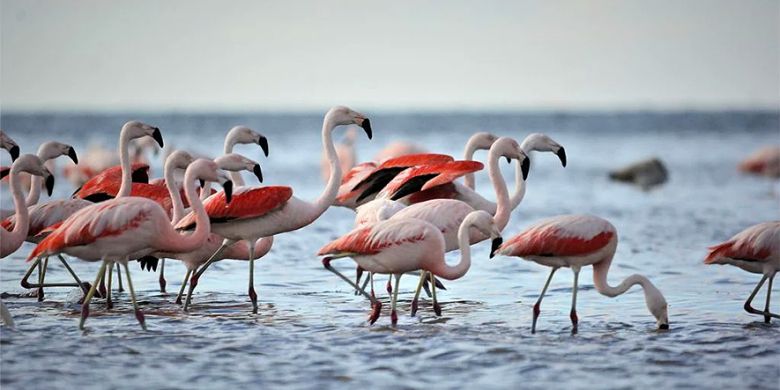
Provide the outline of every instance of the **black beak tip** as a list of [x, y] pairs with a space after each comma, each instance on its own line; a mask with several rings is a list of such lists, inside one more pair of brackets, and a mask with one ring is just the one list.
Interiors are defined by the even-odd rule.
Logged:
[[10, 155], [11, 155], [12, 161], [14, 161], [19, 157], [20, 153], [20, 149], [18, 145], [13, 145], [9, 151]]
[[669, 328], [669, 324], [661, 324], [660, 326], [659, 324], [659, 329], [664, 330], [668, 330]]
[[197, 179], [199, 180], [200, 187], [201, 189], [205, 187], [205, 180], [201, 179]]
[[511, 163], [511, 161], [510, 157], [506, 156], [504, 156], [507, 162], [507, 163]]
[[164, 143], [163, 138], [159, 129], [160, 128], [154, 128], [153, 137], [154, 139], [158, 144], [162, 149], [164, 147]]
[[10, 168], [5, 168], [1, 170], [0, 171], [0, 180], [6, 177], [10, 172]]
[[78, 157], [74, 148], [72, 147], [70, 147], [68, 151], [68, 157], [75, 163], [73, 164], [78, 164]]
[[362, 123], [361, 126], [363, 128], [366, 133], [368, 138], [371, 139], [373, 135], [371, 126], [370, 121], [368, 118], [365, 118]]
[[55, 182], [54, 175], [50, 175], [46, 177], [45, 182], [47, 192], [49, 196], [51, 196], [53, 192]]
[[567, 159], [565, 151], [566, 150], [562, 147], [561, 147], [556, 154], [557, 154], [561, 162], [563, 167], [566, 167], [567, 163]]
[[491, 247], [490, 256], [488, 256], [492, 259], [496, 254], [496, 252], [500, 247], [502, 245], [503, 241], [502, 237], [497, 237], [492, 240]]
[[269, 147], [268, 142], [266, 137], [262, 136], [258, 139], [258, 143], [263, 151], [266, 158], [269, 154]]
[[527, 179], [530, 167], [530, 161], [527, 157], [523, 160], [522, 165], [522, 169], [523, 179], [525, 180]]
[[253, 171], [254, 175], [258, 178], [259, 182], [263, 183], [263, 177], [261, 168], [259, 164], [255, 164]]
[[223, 188], [225, 193], [226, 201], [228, 204], [232, 201], [233, 183], [232, 181], [228, 180], [223, 184]]

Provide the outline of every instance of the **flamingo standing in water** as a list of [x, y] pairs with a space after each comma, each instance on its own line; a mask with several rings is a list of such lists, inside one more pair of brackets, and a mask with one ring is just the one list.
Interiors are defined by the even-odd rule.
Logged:
[[[176, 252], [192, 251], [203, 245], [210, 232], [208, 217], [199, 199], [195, 185], [195, 180], [220, 181], [217, 164], [211, 160], [199, 159], [191, 164], [187, 169], [184, 182], [186, 195], [191, 201], [193, 211], [199, 224], [193, 233], [182, 235], [173, 229], [168, 215], [159, 204], [147, 198], [135, 197], [122, 197], [87, 207], [76, 213], [66, 220], [37, 246], [30, 255], [28, 259], [65, 252], [87, 261], [103, 261], [94, 283], [84, 300], [79, 327], [82, 329], [89, 314], [89, 303], [101, 279], [105, 277], [107, 266], [114, 262], [118, 262], [124, 266], [135, 314], [142, 328], [146, 329], [143, 313], [138, 307], [127, 262], [133, 257], [157, 251]], [[225, 186], [225, 193], [229, 200], [231, 186]]]
[[[771, 317], [780, 318], [780, 315], [770, 312], [770, 299], [773, 279], [776, 273], [780, 268], [780, 221], [767, 222], [752, 226], [737, 234], [727, 241], [709, 248], [709, 252], [704, 261], [705, 264], [727, 264], [735, 266], [749, 272], [763, 275], [759, 282], [744, 304], [744, 308], [748, 313], [763, 315], [766, 323], [770, 323]], [[751, 305], [752, 301], [760, 289], [768, 279], [766, 304], [763, 312], [755, 309]]]
[[667, 303], [662, 293], [644, 276], [637, 274], [631, 275], [617, 286], [610, 286], [607, 281], [607, 274], [616, 250], [618, 239], [615, 227], [604, 219], [589, 215], [563, 215], [542, 220], [505, 242], [490, 255], [516, 256], [553, 268], [533, 309], [532, 334], [536, 329], [536, 323], [540, 313], [540, 305], [555, 272], [562, 267], [570, 267], [574, 273], [574, 278], [571, 313], [572, 333], [577, 333], [578, 318], [576, 312], [576, 305], [578, 286], [578, 275], [583, 266], [593, 265], [594, 286], [600, 294], [610, 297], [616, 297], [626, 292], [634, 285], [640, 285], [643, 289], [647, 306], [652, 315], [656, 318], [659, 329], [668, 329], [669, 325], [667, 307]]
[[[252, 187], [242, 187], [237, 190], [232, 203], [228, 205], [223, 193], [217, 193], [206, 200], [205, 205], [211, 221], [212, 230], [217, 234], [226, 238], [222, 246], [191, 278], [184, 309], [187, 310], [194, 290], [200, 276], [226, 247], [237, 241], [247, 241], [249, 249], [249, 284], [248, 291], [253, 307], [253, 313], [257, 313], [257, 295], [254, 289], [254, 243], [261, 238], [299, 229], [312, 223], [334, 203], [341, 180], [342, 173], [332, 138], [332, 133], [337, 126], [354, 124], [362, 127], [370, 140], [372, 133], [369, 119], [364, 115], [342, 106], [337, 106], [330, 109], [324, 118], [322, 129], [322, 142], [331, 166], [331, 175], [324, 191], [314, 203], [309, 203], [292, 196], [292, 188], [284, 186]], [[199, 223], [191, 213], [179, 222], [175, 228], [182, 230], [192, 229]]]
[[465, 275], [471, 265], [470, 246], [470, 229], [475, 228], [485, 235], [492, 238], [496, 247], [501, 240], [500, 233], [491, 216], [485, 211], [475, 211], [467, 215], [458, 229], [458, 239], [461, 252], [461, 259], [456, 266], [449, 266], [445, 261], [445, 240], [439, 228], [423, 220], [413, 219], [387, 220], [359, 227], [319, 249], [318, 255], [329, 255], [322, 260], [325, 268], [334, 273], [357, 289], [371, 301], [373, 309], [369, 318], [370, 323], [374, 323], [379, 317], [381, 310], [381, 304], [375, 297], [373, 292], [369, 295], [350, 280], [334, 269], [330, 264], [334, 258], [351, 257], [362, 268], [372, 273], [391, 274], [395, 276], [395, 287], [391, 302], [391, 322], [395, 325], [397, 321], [396, 305], [400, 279], [403, 273], [420, 270], [430, 272], [434, 304], [437, 308], [436, 291], [433, 275], [449, 280], [455, 280]]

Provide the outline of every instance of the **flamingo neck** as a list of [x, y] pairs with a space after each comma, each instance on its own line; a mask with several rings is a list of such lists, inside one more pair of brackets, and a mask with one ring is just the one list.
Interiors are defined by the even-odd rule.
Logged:
[[[203, 205], [197, 195], [195, 184], [197, 172], [195, 170], [197, 164], [187, 169], [184, 179], [185, 195], [190, 199], [192, 211], [196, 214], [196, 227], [192, 234], [179, 234], [173, 229], [173, 225], [169, 225], [169, 229], [165, 229], [167, 236], [164, 240], [165, 246], [164, 251], [178, 253], [194, 251], [203, 245], [210, 233], [210, 222]], [[169, 186], [172, 198], [174, 196], [173, 192]]]
[[642, 287], [648, 307], [651, 307], [650, 302], [659, 298], [664, 299], [662, 295], [652, 282], [644, 276], [639, 274], [635, 274], [631, 275], [625, 279], [618, 285], [613, 287], [608, 284], [607, 277], [612, 258], [612, 256], [593, 265], [594, 288], [600, 293], [608, 297], [615, 297], [621, 295], [626, 292], [634, 285], [639, 285]]
[[[240, 172], [234, 171], [230, 171], [229, 175], [232, 181], [236, 187], [244, 186], [245, 184], [242, 176]], [[223, 150], [223, 154], [229, 154], [233, 152], [233, 149], [237, 142], [234, 138], [229, 136], [225, 140]]]
[[29, 211], [25, 203], [25, 200], [22, 192], [19, 173], [21, 171], [12, 167], [9, 179], [9, 184], [11, 189], [14, 202], [16, 217], [15, 223], [11, 233], [19, 237], [26, 237], [29, 227]]
[[470, 229], [474, 224], [473, 222], [467, 219], [460, 226], [458, 232], [458, 241], [461, 254], [461, 260], [454, 266], [449, 266], [442, 256], [439, 262], [437, 262], [438, 267], [433, 271], [436, 275], [448, 280], [455, 280], [465, 275], [469, 269], [471, 265], [470, 240]]
[[[522, 169], [522, 164], [520, 160], [517, 160], [515, 166], [515, 187], [513, 193], [510, 198], [511, 209], [515, 209], [522, 201], [526, 192], [526, 182], [523, 178]], [[525, 152], [530, 160], [530, 152], [535, 149], [534, 138], [529, 136], [524, 139], [520, 146], [521, 149]]]
[[[495, 190], [497, 202], [496, 205], [496, 212], [494, 216], [495, 223], [499, 230], [503, 230], [509, 220], [511, 209], [507, 186], [499, 166], [500, 155], [496, 149], [491, 149], [488, 156], [488, 174]], [[518, 160], [518, 171], [520, 164]]]
[[166, 164], [164, 168], [164, 173], [165, 183], [171, 197], [172, 203], [172, 222], [177, 223], [180, 219], [184, 217], [184, 207], [180, 191], [175, 181], [175, 173], [174, 175], [175, 167], [171, 164]]
[[308, 210], [307, 220], [312, 221], [319, 217], [333, 203], [336, 198], [342, 177], [342, 172], [340, 162], [332, 138], [332, 132], [336, 126], [330, 118], [326, 117], [323, 123], [322, 134], [322, 140], [323, 146], [330, 168], [330, 175], [326, 186], [319, 198], [313, 204], [314, 207]]
[[120, 188], [116, 196], [117, 198], [130, 196], [132, 188], [132, 170], [128, 147], [129, 149], [130, 135], [123, 129], [120, 135], [119, 146], [118, 146], [120, 158], [120, 163], [122, 176], [121, 181]]
[[[477, 146], [473, 139], [469, 139], [465, 147], [464, 152], [464, 159], [469, 161], [473, 160], [473, 156], [476, 152]], [[464, 182], [465, 186], [473, 190], [475, 189], [475, 173], [469, 173], [464, 176]]]

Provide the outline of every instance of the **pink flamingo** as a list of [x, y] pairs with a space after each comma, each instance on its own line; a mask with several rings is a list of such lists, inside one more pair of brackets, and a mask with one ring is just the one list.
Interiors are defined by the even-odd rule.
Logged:
[[[220, 181], [217, 163], [200, 158], [189, 166], [185, 174], [185, 191], [192, 204], [193, 211], [199, 224], [193, 233], [182, 235], [173, 229], [168, 215], [159, 204], [149, 199], [137, 197], [121, 197], [84, 208], [73, 215], [47, 237], [33, 250], [28, 259], [64, 252], [87, 261], [103, 261], [93, 284], [84, 300], [79, 327], [82, 329], [89, 314], [89, 303], [101, 279], [105, 277], [106, 270], [110, 263], [117, 262], [124, 266], [136, 318], [144, 330], [146, 329], [144, 317], [137, 304], [129, 270], [127, 263], [132, 255], [145, 251], [149, 253], [157, 251], [176, 252], [194, 251], [204, 243], [210, 232], [207, 214], [197, 195], [195, 180]], [[230, 196], [230, 186], [225, 186], [226, 197]]]
[[11, 137], [7, 135], [4, 131], [0, 130], [0, 148], [7, 150], [11, 156], [13, 162], [18, 158], [20, 153], [20, 149], [18, 145]]
[[[752, 273], [762, 274], [763, 276], [745, 303], [744, 308], [748, 313], [763, 315], [765, 322], [769, 324], [771, 317], [780, 318], [778, 314], [771, 313], [769, 309], [773, 278], [780, 267], [780, 222], [775, 221], [758, 224], [750, 227], [735, 235], [727, 241], [709, 248], [709, 252], [704, 261], [705, 264], [727, 264], [735, 266]], [[753, 308], [750, 303], [768, 278], [768, 282], [766, 304], [763, 312]]]
[[36, 155], [27, 154], [19, 156], [13, 164], [9, 175], [10, 187], [14, 203], [18, 223], [9, 231], [0, 228], [0, 258], [4, 258], [18, 250], [26, 238], [29, 227], [29, 216], [22, 192], [18, 182], [20, 174], [25, 172], [35, 176], [39, 176], [44, 178], [46, 185], [47, 192], [51, 194], [54, 184], [54, 178], [50, 172], [44, 166], [42, 161]]
[[577, 333], [578, 318], [576, 312], [576, 305], [578, 286], [578, 275], [583, 266], [593, 265], [594, 286], [600, 294], [610, 297], [616, 297], [626, 292], [634, 285], [640, 285], [643, 289], [647, 306], [652, 315], [656, 318], [659, 329], [668, 329], [669, 325], [667, 307], [667, 303], [662, 293], [644, 276], [637, 274], [631, 275], [614, 288], [607, 283], [607, 274], [616, 250], [618, 239], [615, 227], [604, 219], [589, 215], [563, 215], [542, 220], [505, 242], [491, 254], [520, 257], [552, 268], [541, 293], [533, 309], [532, 334], [536, 329], [536, 323], [540, 313], [540, 305], [555, 272], [562, 267], [570, 267], [574, 273], [574, 278], [571, 313], [572, 333]]
[[[324, 191], [314, 203], [309, 203], [292, 196], [292, 188], [284, 186], [252, 187], [242, 187], [237, 190], [232, 203], [227, 206], [223, 193], [218, 193], [206, 200], [205, 205], [211, 221], [212, 231], [225, 238], [222, 246], [191, 278], [184, 309], [187, 310], [194, 290], [200, 276], [225, 248], [236, 241], [247, 241], [249, 248], [249, 294], [253, 307], [253, 313], [257, 313], [257, 295], [254, 289], [254, 243], [261, 238], [296, 230], [312, 223], [335, 201], [342, 174], [332, 138], [332, 134], [336, 126], [354, 124], [362, 127], [370, 139], [372, 135], [370, 121], [364, 115], [342, 106], [337, 106], [330, 109], [324, 118], [322, 129], [322, 142], [331, 164], [331, 176]], [[198, 223], [192, 213], [184, 218], [176, 225], [177, 230], [191, 230]]]
[[372, 273], [391, 274], [395, 276], [395, 287], [391, 302], [391, 321], [394, 326], [397, 322], [396, 305], [400, 279], [403, 273], [420, 270], [430, 272], [433, 293], [434, 307], [439, 307], [436, 297], [436, 291], [433, 275], [449, 280], [455, 280], [466, 274], [471, 264], [469, 230], [474, 227], [484, 235], [496, 240], [496, 247], [500, 240], [500, 234], [490, 215], [483, 211], [475, 211], [468, 215], [458, 229], [458, 235], [461, 252], [461, 259], [456, 266], [449, 266], [445, 261], [445, 245], [443, 236], [438, 228], [425, 221], [414, 219], [388, 220], [359, 227], [319, 249], [318, 255], [329, 255], [322, 260], [325, 268], [334, 273], [358, 290], [372, 302], [372, 310], [368, 321], [373, 324], [380, 316], [381, 304], [375, 297], [372, 282], [371, 296], [332, 267], [330, 263], [333, 259], [350, 257], [362, 268]]

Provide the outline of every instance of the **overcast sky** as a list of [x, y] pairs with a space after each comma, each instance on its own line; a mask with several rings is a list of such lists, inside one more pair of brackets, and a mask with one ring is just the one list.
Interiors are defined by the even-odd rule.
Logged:
[[447, 1], [274, 1], [1, 1], [0, 105], [6, 110], [319, 110], [335, 104], [345, 104], [365, 110], [496, 109], [776, 108], [780, 106], [779, 1]]

